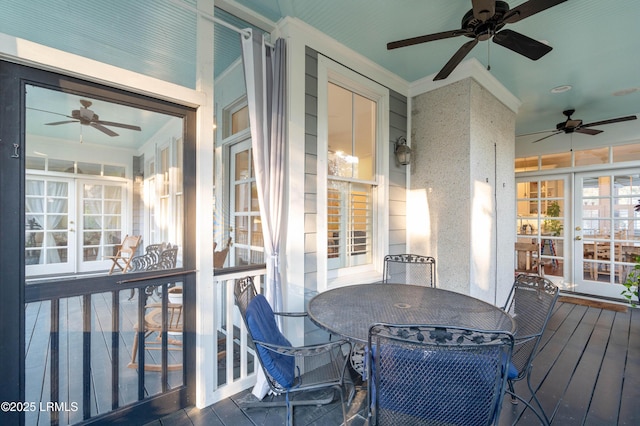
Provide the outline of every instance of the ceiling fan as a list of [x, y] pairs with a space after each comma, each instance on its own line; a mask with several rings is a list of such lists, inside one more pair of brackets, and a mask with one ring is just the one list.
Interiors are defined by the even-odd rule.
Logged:
[[591, 128], [593, 127], [638, 119], [636, 115], [627, 116], [583, 124], [582, 120], [571, 118], [575, 111], [574, 109], [569, 109], [562, 112], [568, 118], [564, 121], [556, 124], [556, 130], [549, 130], [521, 135], [522, 136], [551, 132], [551, 134], [543, 137], [532, 142], [532, 143], [536, 143], [555, 135], [562, 133], [568, 134], [576, 132], [591, 135], [596, 135], [604, 131]]
[[82, 106], [80, 109], [72, 110], [71, 115], [68, 115], [56, 113], [54, 114], [62, 115], [71, 119], [57, 122], [45, 123], [47, 125], [57, 125], [80, 122], [80, 124], [92, 127], [112, 137], [117, 136], [119, 134], [104, 126], [117, 127], [132, 130], [141, 131], [141, 128], [138, 126], [114, 122], [108, 121], [100, 120], [99, 116], [89, 109], [93, 102], [87, 100], [81, 99], [80, 102]]
[[442, 32], [405, 39], [388, 43], [386, 48], [389, 50], [427, 42], [461, 36], [468, 37], [474, 39], [462, 45], [435, 77], [433, 81], [445, 79], [475, 46], [479, 41], [483, 41], [493, 38], [494, 43], [498, 44], [530, 59], [537, 60], [552, 50], [552, 47], [514, 31], [507, 29], [501, 30], [505, 25], [514, 23], [568, 0], [530, 0], [511, 9], [506, 1], [486, 0], [472, 0], [472, 9], [465, 14], [462, 20], [461, 29]]

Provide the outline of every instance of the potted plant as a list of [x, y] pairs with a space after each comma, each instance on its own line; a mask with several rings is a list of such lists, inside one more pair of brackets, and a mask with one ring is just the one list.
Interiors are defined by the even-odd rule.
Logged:
[[[563, 229], [562, 221], [558, 220], [550, 220], [544, 220], [543, 225], [545, 229], [549, 233], [554, 236], [560, 236]], [[555, 218], [560, 217], [561, 209], [559, 203], [556, 201], [552, 201], [548, 206], [546, 212], [546, 216]]]
[[[627, 276], [626, 280], [622, 284], [625, 288], [621, 293], [631, 306], [636, 307], [639, 299], [639, 294], [638, 290], [640, 285], [640, 256], [635, 257], [635, 264]], [[634, 209], [636, 212], [640, 212], [640, 199], [639, 203], [635, 205]]]
[[626, 280], [622, 284], [625, 288], [621, 293], [628, 302], [632, 307], [636, 307], [639, 299], [639, 295], [638, 290], [640, 282], [640, 256], [635, 258], [635, 264], [627, 276]]

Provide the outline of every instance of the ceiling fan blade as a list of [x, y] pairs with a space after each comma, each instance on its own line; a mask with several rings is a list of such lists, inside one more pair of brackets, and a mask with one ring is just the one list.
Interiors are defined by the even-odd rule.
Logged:
[[560, 133], [562, 133], [562, 131], [555, 131], [555, 132], [549, 135], [536, 140], [531, 143], [536, 143], [551, 137], [556, 135]]
[[516, 137], [530, 136], [532, 135], [541, 134], [545, 133], [556, 132], [556, 129], [549, 129], [541, 131], [540, 131], [516, 135]]
[[451, 58], [434, 78], [433, 81], [441, 80], [447, 78], [450, 74], [465, 57], [476, 45], [478, 43], [478, 39], [476, 38], [464, 44]]
[[96, 122], [92, 122], [91, 124], [90, 122], [90, 126], [112, 137], [117, 136], [119, 135], [115, 132], [107, 128]]
[[458, 36], [472, 33], [472, 31], [459, 29], [457, 30], [445, 31], [443, 32], [420, 36], [387, 43], [387, 49], [390, 50], [427, 42], [444, 39], [456, 37]]
[[57, 122], [45, 123], [45, 125], [58, 125], [70, 123], [74, 123], [79, 122], [76, 120], [69, 120], [65, 121], [61, 121]]
[[530, 0], [510, 10], [506, 15], [503, 20], [506, 23], [514, 23], [540, 12], [564, 2], [568, 0]]
[[602, 130], [592, 129], [580, 127], [580, 128], [574, 130], [574, 132], [591, 135], [596, 135], [603, 132]]
[[581, 128], [588, 127], [593, 127], [607, 124], [611, 124], [620, 122], [629, 121], [637, 119], [637, 116], [633, 115], [630, 116], [622, 117], [611, 119], [595, 122], [585, 124], [581, 126]]
[[537, 60], [551, 51], [552, 47], [514, 31], [506, 29], [499, 32], [493, 36], [493, 42], [522, 55], [532, 60]]
[[74, 117], [64, 114], [56, 112], [46, 110], [30, 107], [26, 107], [26, 109], [36, 111], [43, 112], [47, 113], [61, 116], [69, 118], [74, 118]]
[[123, 128], [131, 130], [141, 131], [141, 128], [138, 126], [125, 124], [121, 123], [106, 121], [98, 120], [100, 121], [94, 121], [94, 123], [103, 125], [108, 126]]

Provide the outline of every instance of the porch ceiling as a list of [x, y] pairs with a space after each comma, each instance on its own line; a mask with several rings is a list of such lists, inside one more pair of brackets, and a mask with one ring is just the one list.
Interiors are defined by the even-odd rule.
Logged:
[[[507, 27], [537, 40], [547, 42], [554, 50], [535, 62], [491, 42], [480, 42], [467, 57], [491, 66], [490, 72], [512, 93], [523, 102], [517, 116], [516, 135], [552, 129], [565, 118], [561, 111], [571, 108], [577, 109], [574, 115], [586, 123], [640, 113], [640, 82], [637, 75], [640, 69], [640, 27], [636, 22], [640, 14], [640, 2], [633, 0], [606, 2], [599, 0], [570, 0]], [[387, 51], [386, 44], [391, 41], [460, 28], [461, 18], [471, 7], [470, 0], [405, 0], [401, 1], [339, 0], [234, 0], [240, 4], [275, 21], [289, 15], [302, 20], [410, 82], [436, 74], [459, 47], [470, 39], [458, 37]], [[637, 138], [640, 134], [640, 120], [630, 123], [602, 126], [603, 133], [597, 136], [574, 134], [574, 144]], [[562, 134], [536, 144], [538, 149], [549, 149], [571, 136]], [[557, 95], [550, 92], [553, 87], [571, 85], [574, 89]], [[511, 9], [519, 5], [525, 0], [507, 0]], [[529, 143], [542, 135], [520, 138], [519, 142]], [[627, 96], [614, 96], [615, 92], [637, 90]], [[215, 2], [222, 7], [232, 1], [224, 0]]]

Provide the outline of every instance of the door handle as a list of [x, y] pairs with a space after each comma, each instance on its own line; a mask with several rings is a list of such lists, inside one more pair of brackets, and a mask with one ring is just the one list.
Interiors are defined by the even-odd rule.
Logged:
[[578, 240], [582, 240], [582, 237], [581, 236], [577, 236], [576, 235], [575, 240], [580, 241]]
[[577, 231], [581, 231], [582, 230], [580, 226], [578, 226], [574, 229]]

